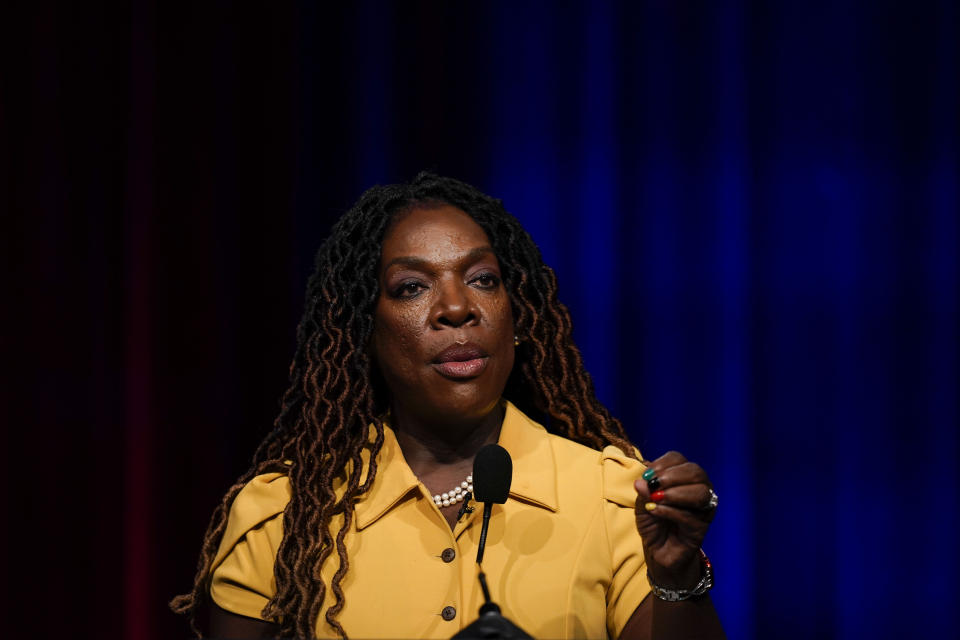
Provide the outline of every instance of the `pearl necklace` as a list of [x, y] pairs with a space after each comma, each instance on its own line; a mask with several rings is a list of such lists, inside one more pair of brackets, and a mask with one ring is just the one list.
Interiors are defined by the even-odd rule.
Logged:
[[464, 500], [466, 494], [473, 491], [472, 478], [472, 474], [467, 476], [466, 480], [460, 483], [460, 485], [455, 487], [451, 491], [433, 496], [433, 500], [438, 507], [446, 507], [455, 504]]

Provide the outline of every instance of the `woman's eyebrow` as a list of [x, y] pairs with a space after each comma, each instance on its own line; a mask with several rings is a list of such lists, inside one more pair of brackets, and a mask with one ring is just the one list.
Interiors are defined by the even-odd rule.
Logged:
[[[415, 268], [425, 268], [430, 265], [430, 261], [414, 256], [401, 256], [393, 259], [383, 267], [384, 272], [392, 266], [398, 264]], [[463, 256], [462, 261], [470, 261], [486, 255], [494, 253], [492, 247], [488, 246], [482, 246], [470, 250]]]

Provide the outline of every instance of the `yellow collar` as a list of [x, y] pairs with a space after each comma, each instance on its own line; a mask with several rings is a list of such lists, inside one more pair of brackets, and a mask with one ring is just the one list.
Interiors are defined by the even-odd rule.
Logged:
[[[530, 419], [509, 401], [505, 401], [506, 409], [498, 443], [508, 451], [513, 461], [513, 473], [510, 492], [511, 497], [555, 511], [558, 507], [556, 480], [557, 471], [549, 435], [545, 428]], [[377, 477], [371, 490], [356, 504], [355, 511], [358, 529], [362, 529], [374, 522], [420, 484], [417, 478], [407, 464], [392, 429], [385, 425], [384, 432], [384, 442], [378, 457]], [[364, 469], [368, 458], [368, 453], [364, 451]]]

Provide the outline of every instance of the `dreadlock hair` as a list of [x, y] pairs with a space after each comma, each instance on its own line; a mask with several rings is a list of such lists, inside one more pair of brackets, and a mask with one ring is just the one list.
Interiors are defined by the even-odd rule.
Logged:
[[[192, 629], [200, 637], [195, 614], [208, 596], [212, 564], [225, 529], [230, 506], [241, 489], [256, 475], [278, 471], [288, 474], [292, 496], [283, 513], [283, 536], [274, 565], [276, 592], [262, 611], [262, 618], [279, 622], [282, 636], [313, 637], [326, 591], [330, 588], [335, 600], [325, 611], [325, 619], [342, 637], [347, 634], [336, 618], [344, 605], [342, 581], [349, 567], [344, 538], [353, 520], [355, 502], [372, 487], [377, 475], [377, 457], [384, 440], [383, 412], [390, 402], [366, 347], [371, 336], [379, 290], [377, 277], [383, 238], [396, 215], [422, 205], [449, 204], [467, 213], [486, 233], [500, 262], [504, 285], [509, 293], [518, 336], [523, 338], [504, 396], [525, 411], [534, 412], [550, 431], [596, 449], [613, 444], [629, 456], [637, 456], [619, 421], [599, 402], [572, 337], [572, 322], [567, 308], [557, 300], [557, 280], [528, 233], [499, 201], [460, 181], [423, 172], [409, 184], [374, 186], [337, 222], [317, 253], [314, 271], [308, 282], [304, 314], [297, 329], [297, 347], [290, 369], [289, 381], [273, 429], [258, 447], [250, 467], [228, 491], [213, 514], [204, 539], [192, 591], [171, 600], [172, 611], [189, 615]], [[321, 568], [335, 550], [340, 562], [329, 586], [321, 580]], [[369, 451], [364, 477], [360, 452]]]

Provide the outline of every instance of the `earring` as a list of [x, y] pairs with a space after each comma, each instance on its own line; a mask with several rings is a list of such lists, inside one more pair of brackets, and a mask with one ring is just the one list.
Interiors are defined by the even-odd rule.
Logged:
[[514, 339], [514, 347], [519, 346], [520, 342], [518, 337], [515, 334]]

